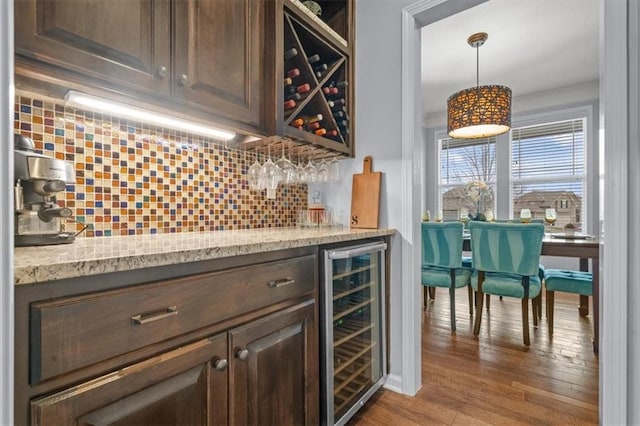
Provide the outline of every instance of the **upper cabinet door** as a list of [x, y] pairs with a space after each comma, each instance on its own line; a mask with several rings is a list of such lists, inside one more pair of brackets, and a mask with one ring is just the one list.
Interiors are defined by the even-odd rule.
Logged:
[[170, 2], [166, 0], [69, 0], [61, 1], [39, 0], [20, 0], [15, 2], [15, 42], [17, 55], [32, 59], [101, 80], [109, 89], [111, 85], [135, 90], [150, 94], [167, 96], [170, 91]]
[[264, 75], [272, 68], [265, 64], [264, 44], [265, 22], [265, 8], [269, 2], [257, 0], [186, 0], [174, 3], [175, 11], [175, 84], [174, 98], [234, 121], [244, 123], [256, 129], [264, 129], [263, 104], [265, 100], [261, 92], [269, 83], [269, 78]]

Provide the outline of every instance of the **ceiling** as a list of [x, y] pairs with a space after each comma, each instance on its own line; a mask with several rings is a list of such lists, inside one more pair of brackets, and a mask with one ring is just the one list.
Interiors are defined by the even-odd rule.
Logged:
[[488, 32], [488, 41], [479, 49], [479, 61], [480, 85], [491, 84], [501, 84], [512, 88], [514, 104], [523, 95], [563, 88], [597, 80], [599, 71], [599, 28], [601, 0], [492, 0], [426, 26], [422, 29], [421, 56], [423, 100], [423, 115], [425, 119], [435, 114], [445, 114], [447, 98], [453, 93], [476, 85], [476, 50], [468, 45], [466, 40], [472, 34], [479, 32]]

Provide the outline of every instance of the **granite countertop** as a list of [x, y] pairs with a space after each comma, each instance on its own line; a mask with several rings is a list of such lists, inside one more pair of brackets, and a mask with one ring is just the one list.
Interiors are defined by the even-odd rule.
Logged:
[[80, 238], [71, 244], [35, 247], [26, 247], [14, 248], [14, 273], [16, 285], [27, 284], [113, 272], [130, 270], [264, 252], [292, 248], [348, 241], [395, 234], [394, 229], [350, 229], [328, 228], [310, 229], [288, 228], [271, 228], [269, 229], [237, 230], [206, 232], [87, 238]]

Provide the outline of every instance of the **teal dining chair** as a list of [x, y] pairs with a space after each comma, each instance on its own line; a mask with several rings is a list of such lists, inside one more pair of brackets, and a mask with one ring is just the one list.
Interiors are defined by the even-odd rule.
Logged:
[[452, 331], [456, 331], [455, 306], [455, 289], [468, 286], [470, 315], [472, 312], [472, 293], [470, 284], [471, 268], [462, 267], [463, 227], [462, 223], [456, 222], [423, 222], [422, 227], [422, 242], [421, 283], [424, 287], [425, 309], [427, 298], [427, 288], [438, 287], [448, 288], [450, 297], [451, 327]]
[[545, 274], [546, 300], [546, 311], [549, 335], [553, 336], [554, 307], [555, 291], [559, 291], [577, 294], [587, 296], [592, 296], [593, 281], [593, 277], [592, 273], [584, 271], [578, 271], [558, 269], [546, 269]]
[[471, 279], [471, 286], [477, 292], [476, 303], [476, 315], [474, 329], [474, 335], [478, 336], [480, 329], [484, 294], [491, 294], [500, 296], [520, 298], [522, 309], [523, 339], [526, 346], [530, 346], [528, 314], [528, 300], [532, 299], [534, 324], [537, 325], [538, 315], [541, 310], [540, 304], [541, 282], [539, 275], [539, 263], [544, 233], [544, 226], [538, 223], [520, 224], [477, 222], [469, 222], [469, 229], [471, 241], [473, 273]]

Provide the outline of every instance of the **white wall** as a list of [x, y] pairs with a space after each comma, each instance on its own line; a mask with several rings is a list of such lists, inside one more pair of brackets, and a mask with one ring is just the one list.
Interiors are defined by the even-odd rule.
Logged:
[[13, 84], [13, 0], [0, 1], [0, 50], [3, 56], [0, 60], [0, 349], [0, 424], [5, 425], [13, 424], [13, 373], [14, 333], [13, 312], [13, 212], [12, 193], [13, 171], [13, 107], [14, 103]]
[[629, 122], [629, 157], [630, 161], [628, 185], [629, 191], [628, 220], [629, 238], [629, 250], [628, 277], [632, 277], [628, 282], [628, 325], [627, 338], [629, 343], [628, 356], [628, 412], [627, 424], [640, 425], [640, 359], [640, 296], [640, 288], [636, 278], [640, 276], [640, 226], [637, 220], [637, 216], [640, 211], [640, 170], [637, 165], [640, 160], [640, 126], [638, 118], [640, 114], [640, 8], [639, 2], [630, 0], [629, 5], [629, 73], [629, 117], [636, 117]]
[[[355, 115], [356, 155], [355, 160], [342, 160], [342, 180], [336, 184], [321, 186], [324, 202], [341, 216], [346, 217], [350, 211], [352, 174], [362, 172], [362, 162], [365, 155], [373, 156], [373, 170], [383, 172], [380, 211], [380, 227], [401, 228], [401, 120], [401, 12], [404, 7], [411, 4], [414, 0], [357, 0], [356, 5], [355, 87], [356, 95]], [[392, 386], [400, 386], [401, 366], [401, 328], [400, 311], [401, 280], [400, 267], [402, 263], [401, 250], [401, 236], [397, 235], [392, 243], [390, 312], [390, 371]]]

